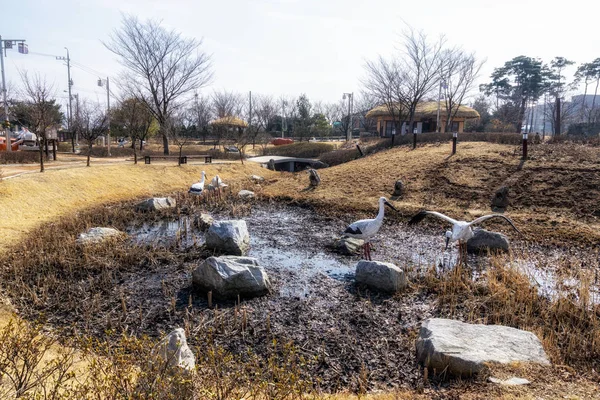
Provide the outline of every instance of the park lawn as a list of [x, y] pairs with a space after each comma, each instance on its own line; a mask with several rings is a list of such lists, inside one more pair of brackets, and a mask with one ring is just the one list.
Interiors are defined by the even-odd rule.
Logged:
[[218, 173], [225, 183], [248, 182], [251, 174], [261, 174], [266, 177], [270, 172], [253, 163], [233, 164], [193, 165], [178, 166], [171, 164], [134, 165], [130, 164], [103, 165], [55, 170], [48, 170], [44, 173], [27, 174], [0, 182], [0, 207], [3, 216], [0, 220], [0, 251], [12, 243], [16, 243], [27, 233], [32, 231], [38, 225], [55, 220], [64, 215], [103, 204], [137, 199], [145, 197], [165, 195], [179, 191], [184, 191], [200, 179], [200, 171], [205, 170], [208, 180]]

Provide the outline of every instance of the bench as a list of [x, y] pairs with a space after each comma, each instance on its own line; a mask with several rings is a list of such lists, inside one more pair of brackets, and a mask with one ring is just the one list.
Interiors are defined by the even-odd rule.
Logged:
[[154, 159], [168, 159], [166, 160], [172, 159], [176, 160], [181, 164], [187, 164], [188, 157], [189, 158], [203, 158], [205, 159], [205, 163], [212, 163], [212, 156], [210, 155], [185, 156], [181, 156], [181, 158], [178, 156], [168, 156], [164, 155], [166, 156], [144, 156], [144, 160], [145, 164], [151, 164], [151, 160]]

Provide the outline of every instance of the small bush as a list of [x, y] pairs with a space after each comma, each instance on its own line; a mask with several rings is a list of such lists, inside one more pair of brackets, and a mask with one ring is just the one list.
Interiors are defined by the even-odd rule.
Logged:
[[13, 151], [11, 152], [0, 152], [0, 164], [31, 164], [39, 162], [39, 152], [35, 151]]
[[357, 149], [341, 149], [339, 150], [331, 151], [321, 155], [319, 160], [331, 167], [332, 166], [339, 165], [347, 162], [352, 161], [360, 157], [360, 154]]
[[311, 158], [318, 158], [323, 154], [331, 151], [335, 149], [335, 145], [330, 143], [322, 143], [302, 142], [292, 144], [273, 147], [269, 147], [264, 150], [264, 155], [275, 155], [288, 157]]

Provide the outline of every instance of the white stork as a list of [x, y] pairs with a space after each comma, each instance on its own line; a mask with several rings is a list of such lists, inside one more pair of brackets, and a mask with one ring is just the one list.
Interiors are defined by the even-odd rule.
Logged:
[[365, 244], [363, 246], [364, 255], [367, 260], [371, 260], [370, 248], [370, 244], [368, 240], [376, 234], [380, 228], [382, 224], [384, 216], [384, 206], [386, 205], [396, 211], [398, 211], [391, 203], [390, 204], [384, 196], [379, 199], [379, 212], [375, 219], [366, 219], [357, 221], [349, 225], [347, 229], [344, 231], [344, 235], [349, 237], [361, 239], [365, 240]]
[[223, 182], [221, 178], [217, 175], [215, 175], [215, 176], [211, 181], [210, 187], [218, 194], [219, 198], [221, 198], [221, 189], [229, 186]]
[[429, 215], [435, 216], [445, 220], [452, 224], [452, 231], [445, 231], [446, 243], [446, 250], [450, 242], [458, 241], [459, 245], [459, 254], [461, 258], [466, 251], [466, 242], [475, 235], [470, 227], [492, 218], [501, 218], [509, 222], [510, 225], [520, 234], [522, 234], [508, 217], [500, 214], [491, 214], [480, 217], [470, 222], [456, 220], [438, 212], [422, 210], [411, 218], [408, 224], [413, 225], [417, 224]]
[[199, 182], [192, 184], [188, 192], [189, 193], [193, 195], [199, 196], [203, 194], [205, 181], [205, 171], [201, 171], [201, 179]]

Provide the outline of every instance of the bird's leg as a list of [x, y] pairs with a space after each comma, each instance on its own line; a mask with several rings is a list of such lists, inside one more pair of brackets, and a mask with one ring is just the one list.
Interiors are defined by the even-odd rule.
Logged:
[[371, 249], [370, 242], [367, 242], [367, 256], [369, 261], [372, 261], [371, 256]]
[[367, 260], [367, 243], [364, 243], [362, 247], [363, 253], [363, 259]]

